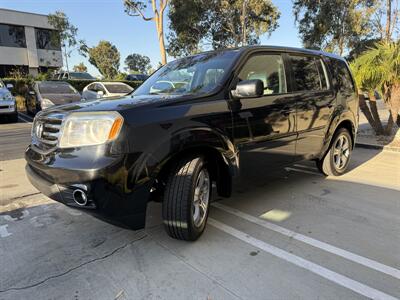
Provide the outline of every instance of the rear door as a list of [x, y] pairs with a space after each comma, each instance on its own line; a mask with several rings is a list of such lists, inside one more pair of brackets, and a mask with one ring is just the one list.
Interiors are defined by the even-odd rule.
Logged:
[[296, 119], [298, 138], [296, 145], [296, 159], [309, 159], [313, 158], [320, 153], [328, 126], [335, 106], [335, 94], [329, 82], [329, 77], [328, 70], [321, 57], [299, 54], [289, 54], [289, 58], [293, 85], [297, 101], [296, 110]]
[[296, 133], [295, 126], [295, 112], [296, 100], [294, 96], [288, 92], [286, 75], [287, 73], [284, 55], [277, 53], [256, 53], [251, 56], [243, 66], [238, 75], [238, 81], [256, 79], [263, 81], [264, 85], [264, 96], [257, 98], [240, 99], [239, 108], [233, 112], [234, 122], [234, 140], [239, 152], [240, 165], [241, 173], [245, 175], [253, 173], [261, 174], [275, 168], [289, 163], [293, 161], [295, 152]]

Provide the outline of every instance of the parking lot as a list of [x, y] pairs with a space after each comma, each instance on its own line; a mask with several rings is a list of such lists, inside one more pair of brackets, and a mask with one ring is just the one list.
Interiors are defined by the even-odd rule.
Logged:
[[146, 229], [136, 232], [119, 228], [51, 201], [36, 191], [25, 178], [23, 153], [25, 145], [29, 142], [30, 123], [1, 124], [0, 133], [0, 265], [0, 299], [268, 299], [400, 299], [400, 153], [357, 148], [354, 152], [349, 172], [342, 177], [326, 178], [318, 173], [312, 162], [302, 162], [273, 173], [268, 170], [254, 170], [258, 173], [235, 183], [233, 197], [229, 199], [219, 199], [215, 196], [206, 231], [197, 242], [191, 243], [173, 240], [164, 232], [161, 216], [161, 204], [153, 203], [149, 206]]

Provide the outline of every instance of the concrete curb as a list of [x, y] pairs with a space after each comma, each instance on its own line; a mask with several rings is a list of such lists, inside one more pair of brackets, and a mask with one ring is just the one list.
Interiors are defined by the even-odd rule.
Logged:
[[354, 145], [358, 148], [373, 149], [378, 150], [389, 151], [396, 152], [400, 152], [400, 148], [398, 147], [385, 146], [376, 144], [369, 144], [356, 142], [356, 145]]

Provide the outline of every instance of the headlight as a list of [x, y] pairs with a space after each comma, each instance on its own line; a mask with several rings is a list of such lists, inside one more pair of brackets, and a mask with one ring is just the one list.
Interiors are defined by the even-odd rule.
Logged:
[[55, 105], [54, 104], [54, 103], [50, 100], [45, 98], [41, 100], [41, 107], [43, 110], [48, 108]]
[[76, 113], [72, 113], [66, 117], [66, 118], [63, 122], [63, 126], [61, 130], [61, 135], [59, 143], [59, 148], [79, 147], [83, 146], [98, 145], [114, 140], [118, 137], [120, 131], [123, 123], [123, 118], [118, 112], [78, 112]]
[[7, 93], [3, 95], [4, 96], [0, 98], [0, 100], [3, 100], [7, 101], [12, 100], [14, 99], [11, 93]]

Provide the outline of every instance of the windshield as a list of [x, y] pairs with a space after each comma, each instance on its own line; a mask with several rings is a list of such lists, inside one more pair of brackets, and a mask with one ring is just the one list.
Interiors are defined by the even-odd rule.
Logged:
[[70, 72], [69, 74], [71, 79], [87, 79], [89, 80], [96, 79], [88, 73], [82, 72]]
[[77, 92], [73, 87], [68, 84], [64, 83], [50, 82], [42, 82], [37, 85], [41, 94], [76, 94]]
[[110, 92], [108, 93], [129, 93], [134, 89], [129, 86], [124, 84], [104, 84], [105, 88]]
[[161, 68], [142, 84], [133, 94], [134, 96], [143, 95], [161, 94], [166, 95], [196, 95], [209, 93], [219, 87], [224, 81], [229, 74], [228, 73], [232, 66], [238, 56], [238, 50], [228, 50], [226, 51], [221, 51], [201, 54], [177, 60], [170, 63]]

